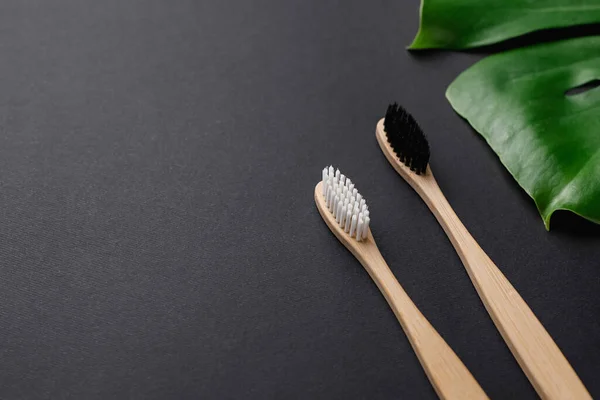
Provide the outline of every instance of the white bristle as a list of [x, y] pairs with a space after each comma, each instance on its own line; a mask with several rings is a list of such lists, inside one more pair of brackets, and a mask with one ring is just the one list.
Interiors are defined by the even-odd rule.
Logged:
[[335, 192], [332, 190], [331, 192], [329, 208], [330, 212], [332, 212], [333, 214], [335, 199]]
[[367, 215], [364, 220], [362, 237], [365, 238], [368, 236], [368, 231], [370, 219]]
[[344, 227], [344, 231], [347, 233], [348, 233], [350, 229], [352, 212], [348, 208], [346, 215]]
[[352, 237], [355, 237], [357, 241], [361, 241], [367, 238], [369, 223], [370, 222], [369, 213], [366, 201], [349, 178], [336, 169], [332, 166], [327, 166], [322, 171], [322, 192], [326, 206], [331, 213], [337, 224], [348, 234]]
[[351, 237], [356, 235], [355, 234], [357, 221], [357, 216], [355, 213], [353, 216], [352, 214], [350, 230], [349, 234]]
[[338, 203], [337, 209], [336, 212], [336, 220], [340, 225], [342, 217], [342, 212], [343, 204], [341, 200]]
[[356, 234], [356, 238], [359, 242], [362, 238], [363, 226], [364, 222], [363, 218], [359, 216], [358, 221], [358, 222]]

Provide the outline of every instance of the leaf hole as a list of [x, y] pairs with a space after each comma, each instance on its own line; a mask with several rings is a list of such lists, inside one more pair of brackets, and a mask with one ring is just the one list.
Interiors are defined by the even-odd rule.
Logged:
[[566, 97], [567, 96], [572, 96], [581, 94], [589, 91], [596, 88], [600, 87], [600, 79], [594, 79], [592, 80], [587, 82], [583, 84], [570, 89], [565, 92]]

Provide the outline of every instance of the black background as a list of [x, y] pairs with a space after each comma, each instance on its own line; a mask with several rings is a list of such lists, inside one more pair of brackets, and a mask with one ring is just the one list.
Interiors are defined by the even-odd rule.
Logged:
[[418, 1], [66, 0], [5, 0], [0, 3], [0, 397], [4, 399], [196, 398], [225, 399], [244, 398], [427, 399], [436, 397], [392, 312], [362, 267], [328, 230], [314, 206], [313, 189], [325, 165], [334, 164], [355, 181], [372, 209], [372, 229], [383, 255], [411, 297], [453, 348], [492, 398], [535, 398], [535, 394], [488, 317], [448, 239], [421, 200], [390, 167], [377, 146], [373, 130], [389, 101], [399, 101], [415, 115], [430, 138], [433, 168], [442, 189], [470, 231], [530, 305], [592, 393], [600, 397], [600, 299], [600, 227], [566, 214], [557, 214], [548, 234], [533, 204], [478, 135], [455, 114], [443, 96], [448, 83], [483, 55], [479, 53], [426, 52], [413, 55], [405, 50], [418, 28]]

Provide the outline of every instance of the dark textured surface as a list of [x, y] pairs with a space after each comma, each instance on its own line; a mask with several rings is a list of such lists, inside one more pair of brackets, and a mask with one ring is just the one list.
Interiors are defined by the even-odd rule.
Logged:
[[547, 234], [531, 200], [518, 187], [483, 141], [453, 112], [444, 98], [445, 88], [457, 74], [481, 57], [477, 54], [433, 53], [413, 57], [403, 49], [417, 30], [417, 1], [311, 1], [5, 0], [0, 3], [0, 397], [4, 399], [201, 398], [429, 399], [436, 398], [391, 310], [360, 265], [326, 228], [313, 204], [313, 189], [325, 164], [335, 163], [360, 186], [372, 209], [372, 229], [382, 251], [400, 282], [493, 398], [535, 398], [535, 394], [488, 317], [448, 239], [419, 198], [389, 166], [374, 140], [374, 126], [390, 101], [397, 100], [414, 114], [431, 140], [431, 164], [442, 187], [459, 216], [532, 307], [595, 397], [600, 395], [600, 256], [600, 228], [567, 215], [556, 215], [552, 231]]

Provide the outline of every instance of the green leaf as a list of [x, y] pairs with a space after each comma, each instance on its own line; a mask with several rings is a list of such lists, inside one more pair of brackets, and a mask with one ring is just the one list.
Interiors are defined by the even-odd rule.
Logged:
[[460, 49], [480, 46], [495, 43], [541, 29], [563, 27], [600, 22], [600, 0], [422, 0], [420, 28], [413, 42], [408, 48], [413, 49], [442, 48]]
[[446, 96], [455, 110], [468, 121], [486, 140], [515, 179], [535, 201], [547, 229], [553, 212], [560, 209], [569, 210], [596, 223], [600, 222], [600, 86], [575, 95], [564, 95], [567, 90], [600, 78], [600, 36], [579, 38], [518, 49], [485, 58], [461, 74], [448, 88]]

